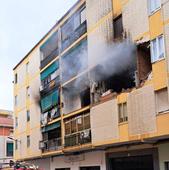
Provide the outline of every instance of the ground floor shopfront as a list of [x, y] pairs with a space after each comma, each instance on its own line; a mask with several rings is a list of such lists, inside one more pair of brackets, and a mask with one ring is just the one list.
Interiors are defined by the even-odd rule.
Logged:
[[148, 145], [142, 146], [144, 145], [126, 147], [116, 148], [109, 148], [105, 150], [90, 151], [86, 152], [80, 153], [77, 152], [72, 154], [70, 153], [60, 156], [55, 156], [48, 158], [44, 159], [40, 159], [31, 161], [37, 165], [45, 170], [169, 170], [169, 157], [169, 143], [164, 143], [166, 144], [159, 144], [158, 146]]

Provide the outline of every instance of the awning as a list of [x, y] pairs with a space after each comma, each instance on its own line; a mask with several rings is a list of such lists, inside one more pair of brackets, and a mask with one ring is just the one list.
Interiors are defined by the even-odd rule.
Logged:
[[59, 61], [57, 61], [55, 62], [46, 69], [41, 73], [41, 80], [43, 80], [49, 75], [55, 71], [59, 68]]
[[45, 96], [45, 97], [41, 99], [41, 108], [43, 112], [47, 111], [49, 109], [53, 106], [57, 105], [59, 101], [59, 92], [57, 88], [57, 90], [55, 89], [54, 91], [47, 96]]
[[60, 127], [61, 125], [61, 123], [59, 122], [55, 122], [57, 123], [54, 123], [50, 125], [46, 126], [41, 129], [42, 133], [50, 131]]

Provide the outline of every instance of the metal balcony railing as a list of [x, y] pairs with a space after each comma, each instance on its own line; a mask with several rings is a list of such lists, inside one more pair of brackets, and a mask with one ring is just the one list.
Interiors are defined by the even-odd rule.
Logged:
[[61, 147], [61, 138], [56, 138], [51, 140], [45, 141], [40, 141], [40, 142], [42, 146], [41, 145], [40, 150], [41, 148], [43, 153], [46, 152], [59, 150]]
[[45, 59], [41, 61], [41, 67], [40, 65], [41, 69], [43, 68], [49, 63], [56, 57], [58, 56], [59, 52], [59, 48], [56, 48], [56, 49], [52, 51], [49, 55], [45, 57]]
[[65, 136], [65, 147], [68, 147], [73, 146], [86, 144], [91, 142], [91, 129], [87, 129], [70, 135]]
[[59, 87], [60, 83], [60, 77], [58, 76], [48, 84], [44, 86], [43, 85], [41, 90], [40, 88], [40, 92], [41, 96], [43, 96], [49, 92], [50, 91], [54, 89], [55, 88]]

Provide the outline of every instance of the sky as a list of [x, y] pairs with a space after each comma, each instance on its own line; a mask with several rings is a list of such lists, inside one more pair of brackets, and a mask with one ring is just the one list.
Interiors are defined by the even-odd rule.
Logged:
[[30, 50], [50, 29], [67, 11], [77, 0], [0, 0], [1, 5], [0, 6], [0, 109], [4, 109], [13, 110], [13, 83], [12, 85], [13, 77], [13, 68]]

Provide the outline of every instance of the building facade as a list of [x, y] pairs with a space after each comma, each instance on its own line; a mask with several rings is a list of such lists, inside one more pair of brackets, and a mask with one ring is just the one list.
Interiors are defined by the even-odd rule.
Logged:
[[13, 135], [13, 112], [5, 110], [0, 110], [0, 168], [5, 167], [9, 167], [9, 164], [10, 160], [13, 160], [13, 141], [7, 137]]
[[169, 0], [79, 0], [53, 27], [14, 68], [14, 99], [15, 129], [14, 133], [15, 143], [15, 160], [32, 162], [47, 170], [122, 170], [134, 169], [155, 170], [169, 170], [169, 106], [168, 89], [169, 81], [168, 76], [169, 70]]

